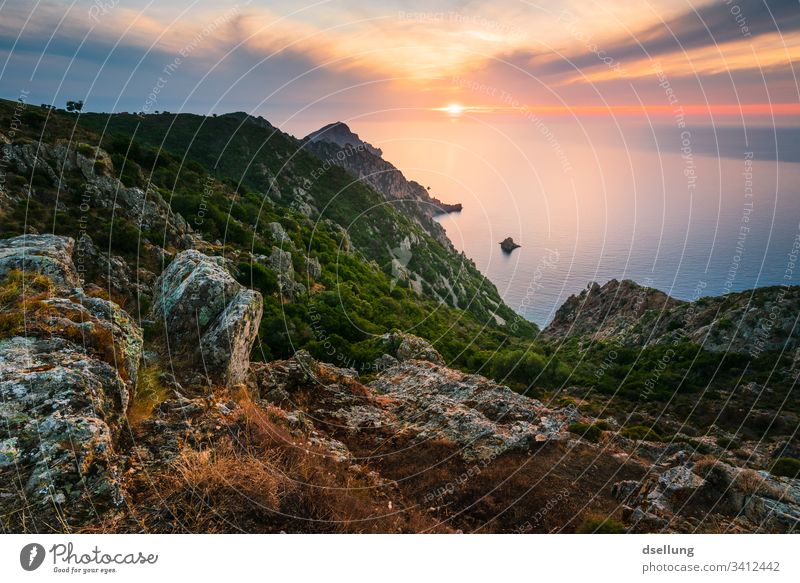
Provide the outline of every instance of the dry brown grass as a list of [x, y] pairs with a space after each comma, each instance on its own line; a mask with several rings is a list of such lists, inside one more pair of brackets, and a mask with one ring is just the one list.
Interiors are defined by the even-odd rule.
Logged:
[[[730, 483], [721, 483], [720, 486], [748, 494], [753, 494], [779, 500], [787, 493], [783, 488], [776, 487], [766, 481], [764, 477], [754, 470], [750, 469], [738, 469]], [[727, 475], [727, 471], [723, 470], [721, 462], [712, 456], [706, 456], [697, 461], [693, 468], [693, 472], [704, 478], [720, 480], [722, 475]]]
[[111, 329], [104, 323], [89, 315], [78, 307], [81, 298], [70, 298], [75, 304], [74, 308], [65, 305], [55, 306], [46, 300], [52, 299], [54, 285], [51, 279], [41, 274], [12, 269], [0, 283], [0, 338], [19, 336], [49, 338], [53, 336], [63, 338], [85, 348], [88, 352], [116, 368], [124, 381], [130, 378], [130, 372], [125, 369], [121, 348]]
[[134, 427], [152, 415], [153, 409], [169, 397], [169, 389], [158, 379], [161, 372], [160, 368], [154, 365], [141, 367], [138, 373], [137, 382], [133, 396], [127, 412], [128, 423]]
[[151, 532], [189, 531], [194, 532], [414, 532], [435, 529], [435, 523], [417, 508], [406, 508], [401, 496], [389, 486], [380, 486], [363, 473], [350, 470], [348, 462], [337, 462], [325, 451], [308, 445], [307, 436], [294, 436], [281, 422], [280, 416], [244, 399], [240, 405], [240, 413], [226, 428], [226, 437], [218, 439], [200, 451], [186, 446], [175, 460], [156, 474], [150, 474], [153, 488], [143, 496], [139, 493], [137, 507], [145, 511], [136, 519]]
[[739, 490], [747, 494], [753, 494], [779, 500], [786, 494], [786, 490], [775, 486], [769, 483], [756, 471], [749, 469], [742, 469], [736, 476], [733, 483], [734, 489]]

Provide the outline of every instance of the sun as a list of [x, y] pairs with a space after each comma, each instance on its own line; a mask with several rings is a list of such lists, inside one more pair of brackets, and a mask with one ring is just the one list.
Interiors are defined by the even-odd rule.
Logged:
[[464, 109], [460, 104], [456, 103], [451, 103], [444, 108], [446, 112], [450, 114], [455, 116], [459, 115], [463, 113]]

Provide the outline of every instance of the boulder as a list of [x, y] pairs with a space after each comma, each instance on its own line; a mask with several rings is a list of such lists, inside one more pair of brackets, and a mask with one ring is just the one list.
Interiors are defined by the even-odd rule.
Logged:
[[427, 340], [411, 334], [400, 332], [391, 332], [381, 336], [381, 340], [390, 352], [389, 356], [393, 356], [400, 361], [415, 360], [421, 360], [430, 362], [441, 365], [445, 364], [443, 357]]
[[136, 384], [143, 343], [141, 330], [119, 306], [107, 300], [87, 295], [79, 285], [78, 273], [70, 255], [74, 246], [73, 239], [48, 235], [27, 235], [0, 242], [0, 280], [12, 294], [0, 309], [7, 320], [25, 308], [24, 327], [7, 328], [0, 337], [0, 512], [14, 523], [41, 530], [62, 529], [61, 520], [80, 525], [100, 511], [121, 504], [124, 493], [119, 481], [115, 450], [118, 433]]
[[296, 281], [291, 253], [273, 245], [271, 253], [267, 261], [269, 268], [277, 274], [279, 286], [282, 295], [290, 299], [295, 299], [296, 297], [305, 293], [306, 289], [304, 285]]
[[0, 279], [4, 278], [10, 271], [15, 270], [42, 274], [50, 278], [53, 283], [61, 290], [70, 290], [80, 286], [80, 281], [71, 257], [74, 249], [74, 239], [53, 235], [23, 235], [13, 238], [0, 240]]
[[[114, 450], [117, 432], [128, 402], [128, 391], [118, 372], [112, 365], [95, 358], [88, 358], [83, 348], [61, 338], [45, 339], [16, 337], [0, 341], [0, 430], [0, 476], [4, 475], [0, 491], [20, 503], [19, 518], [32, 517], [33, 521], [55, 509], [69, 507], [69, 520], [80, 522], [96, 510], [118, 505], [122, 499]], [[26, 499], [32, 504], [32, 508], [21, 508]]]
[[512, 237], [508, 237], [503, 240], [500, 244], [502, 250], [507, 253], [510, 253], [521, 246], [515, 242]]
[[157, 280], [155, 285], [151, 318], [162, 328], [170, 360], [180, 383], [191, 385], [204, 378], [214, 384], [239, 384], [245, 382], [249, 366], [250, 351], [256, 339], [263, 309], [261, 293], [242, 287], [226, 270], [222, 258], [212, 258], [193, 249], [178, 254]]

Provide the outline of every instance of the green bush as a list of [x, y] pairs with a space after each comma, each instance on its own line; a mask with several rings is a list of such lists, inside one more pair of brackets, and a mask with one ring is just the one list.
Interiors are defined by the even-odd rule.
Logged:
[[277, 276], [269, 269], [258, 263], [241, 262], [238, 267], [240, 273], [239, 282], [248, 287], [256, 288], [265, 295], [270, 295], [277, 292], [279, 288]]
[[772, 467], [771, 472], [773, 475], [794, 478], [800, 477], [800, 460], [787, 457], [781, 457], [776, 460]]
[[648, 427], [641, 425], [633, 425], [622, 429], [620, 433], [624, 437], [635, 440], [662, 441], [664, 440], [659, 434]]
[[589, 424], [577, 422], [568, 426], [568, 431], [575, 434], [579, 435], [585, 439], [592, 442], [597, 442], [602, 434], [603, 430], [598, 424]]
[[719, 437], [716, 440], [717, 445], [727, 450], [735, 450], [741, 448], [741, 443], [738, 439]]
[[621, 534], [625, 532], [625, 528], [623, 524], [611, 518], [587, 518], [577, 528], [576, 533], [581, 534]]

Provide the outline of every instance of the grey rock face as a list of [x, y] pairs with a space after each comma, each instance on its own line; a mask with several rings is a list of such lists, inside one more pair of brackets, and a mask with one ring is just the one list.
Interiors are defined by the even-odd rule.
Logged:
[[466, 459], [482, 459], [491, 458], [513, 448], [525, 448], [535, 442], [568, 439], [567, 426], [578, 418], [574, 410], [546, 408], [541, 402], [518, 394], [479, 375], [469, 375], [428, 362], [408, 361], [388, 370], [369, 386], [373, 389], [394, 399], [388, 408], [401, 424], [409, 424], [417, 434], [417, 439], [446, 439], [462, 446], [462, 456]]
[[[569, 439], [566, 427], [577, 418], [574, 410], [546, 408], [541, 402], [520, 395], [479, 375], [468, 375], [431, 363], [418, 360], [402, 362], [384, 372], [372, 383], [364, 385], [359, 382], [355, 371], [317, 362], [305, 351], [299, 351], [292, 359], [254, 366], [251, 383], [254, 393], [283, 407], [294, 406], [301, 400], [313, 410], [314, 417], [358, 435], [365, 441], [376, 438], [382, 441], [386, 435], [402, 435], [415, 441], [442, 440], [458, 445], [464, 460], [491, 459], [513, 449], [524, 449], [537, 442]], [[309, 396], [298, 400], [299, 393]]]
[[273, 245], [271, 253], [268, 259], [268, 265], [277, 275], [280, 288], [282, 294], [290, 299], [294, 299], [298, 296], [303, 294], [306, 290], [305, 286], [301, 283], [297, 282], [295, 278], [295, 271], [293, 266], [291, 253]]
[[207, 377], [212, 383], [237, 384], [244, 382], [249, 366], [249, 354], [257, 335], [263, 309], [262, 294], [242, 287], [223, 267], [221, 258], [212, 258], [193, 249], [178, 254], [157, 280], [154, 291], [152, 318], [162, 326], [169, 349], [169, 355], [181, 383], [196, 383], [199, 377]]
[[659, 529], [670, 531], [691, 531], [693, 527], [692, 518], [706, 519], [712, 514], [732, 517], [741, 522], [747, 532], [796, 532], [800, 526], [800, 480], [773, 476], [766, 472], [735, 467], [723, 462], [701, 463], [685, 462], [662, 471], [653, 471], [640, 482], [631, 481], [617, 482], [613, 488], [614, 495], [627, 506], [634, 531], [652, 531], [655, 524], [660, 524]]
[[46, 522], [36, 527], [45, 530], [59, 526], [49, 516], [64, 506], [66, 520], [80, 522], [95, 512], [120, 504], [124, 495], [117, 476], [115, 447], [118, 431], [136, 384], [143, 343], [141, 330], [119, 306], [104, 299], [87, 296], [79, 286], [78, 275], [70, 255], [74, 247], [72, 239], [47, 235], [28, 235], [0, 242], [0, 280], [13, 269], [45, 275], [53, 282], [53, 291], [37, 299], [37, 308], [27, 315], [26, 335], [0, 339], [0, 481], [0, 508], [7, 500], [26, 501], [25, 508], [9, 509], [21, 520], [35, 521], [40, 518]]
[[417, 336], [411, 334], [398, 332], [393, 332], [382, 335], [381, 339], [388, 348], [395, 346], [397, 347], [390, 356], [395, 356], [399, 361], [416, 360], [422, 360], [442, 365], [446, 363], [440, 353], [426, 340]]
[[0, 278], [5, 277], [9, 271], [16, 270], [42, 274], [48, 276], [59, 289], [66, 290], [76, 288], [81, 285], [71, 257], [75, 242], [70, 238], [52, 235], [23, 235], [9, 239], [0, 240]]
[[40, 507], [70, 505], [70, 516], [74, 518], [91, 511], [92, 507], [106, 507], [120, 502], [122, 494], [116, 475], [114, 444], [119, 421], [123, 415], [128, 401], [128, 390], [114, 367], [98, 359], [88, 358], [81, 347], [59, 338], [47, 340], [17, 337], [0, 342], [0, 443], [6, 444], [0, 458], [0, 470], [6, 469], [22, 478], [25, 495]]

